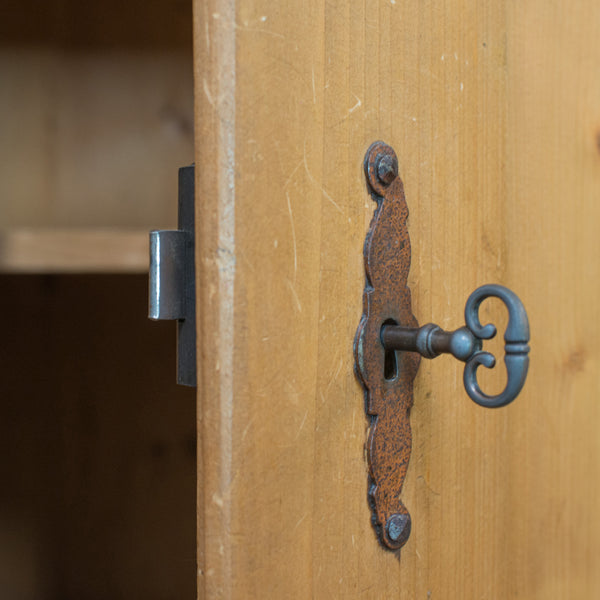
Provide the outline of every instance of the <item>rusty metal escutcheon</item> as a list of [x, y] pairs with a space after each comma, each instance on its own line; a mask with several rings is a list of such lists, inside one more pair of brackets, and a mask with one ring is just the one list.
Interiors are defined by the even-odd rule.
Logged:
[[366, 281], [363, 299], [364, 312], [359, 325], [354, 344], [356, 372], [366, 391], [366, 410], [371, 420], [366, 447], [369, 470], [369, 500], [373, 512], [372, 520], [380, 540], [389, 549], [398, 549], [409, 539], [411, 520], [407, 509], [399, 498], [409, 463], [412, 441], [409, 413], [413, 402], [413, 382], [419, 366], [420, 357], [417, 353], [400, 352], [396, 372], [386, 378], [384, 369], [386, 352], [380, 338], [380, 333], [385, 323], [417, 328], [417, 322], [411, 310], [411, 293], [407, 285], [411, 256], [410, 241], [407, 226], [408, 211], [402, 181], [398, 175], [398, 162], [393, 149], [382, 142], [376, 142], [368, 149], [364, 164], [366, 177], [377, 206], [365, 242], [364, 250]]
[[[354, 348], [356, 372], [365, 390], [366, 410], [371, 420], [366, 447], [369, 472], [369, 500], [372, 510], [372, 520], [380, 541], [388, 549], [397, 550], [405, 544], [411, 532], [410, 516], [400, 497], [409, 462], [412, 442], [409, 414], [413, 401], [413, 384], [421, 357], [431, 359], [443, 354], [450, 354], [465, 363], [463, 380], [466, 392], [473, 401], [483, 407], [498, 408], [507, 405], [515, 399], [524, 385], [529, 365], [529, 324], [524, 306], [514, 292], [498, 284], [489, 284], [479, 287], [470, 295], [465, 308], [465, 325], [450, 333], [431, 323], [419, 327], [411, 307], [411, 294], [407, 284], [411, 258], [411, 249], [407, 226], [408, 211], [402, 181], [398, 174], [398, 161], [393, 149], [382, 142], [375, 142], [367, 152], [364, 165], [367, 182], [377, 206], [365, 242], [364, 251], [366, 282], [363, 299], [363, 314], [356, 334]], [[479, 318], [479, 306], [488, 297], [499, 298], [508, 309], [509, 321], [504, 335], [507, 382], [503, 391], [496, 395], [487, 395], [480, 388], [477, 379], [477, 368], [482, 365], [491, 369], [495, 364], [495, 356], [482, 350], [482, 342], [497, 334], [493, 324], [481, 325]]]

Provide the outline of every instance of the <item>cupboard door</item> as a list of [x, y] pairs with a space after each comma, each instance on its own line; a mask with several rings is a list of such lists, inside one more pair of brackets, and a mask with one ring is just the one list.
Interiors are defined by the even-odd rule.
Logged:
[[[337, 1], [195, 0], [195, 76], [197, 207], [199, 492], [198, 497], [199, 596], [209, 598], [510, 598], [539, 599], [593, 597], [600, 595], [598, 493], [600, 466], [600, 409], [599, 396], [600, 290], [600, 4], [593, 1], [477, 2], [473, 0], [407, 3], [393, 0]], [[412, 534], [399, 556], [381, 548], [371, 525], [364, 446], [368, 426], [362, 388], [354, 376], [352, 342], [362, 311], [364, 239], [375, 205], [366, 191], [362, 162], [367, 147], [380, 138], [396, 150], [409, 208], [412, 263], [409, 278], [416, 319], [450, 328], [460, 327], [465, 299], [479, 285], [491, 282], [507, 285], [523, 299], [531, 324], [531, 364], [527, 385], [513, 405], [491, 412], [471, 403], [462, 388], [462, 364], [446, 356], [420, 363], [411, 418], [414, 446], [401, 498], [412, 515]], [[482, 375], [483, 385], [500, 390], [505, 376], [502, 366]], [[502, 307], [489, 301], [482, 317], [507, 322]], [[501, 356], [502, 342], [488, 346]]]

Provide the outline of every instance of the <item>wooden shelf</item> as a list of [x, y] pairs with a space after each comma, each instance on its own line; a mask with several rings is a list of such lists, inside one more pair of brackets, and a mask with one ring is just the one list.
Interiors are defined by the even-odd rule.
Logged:
[[0, 272], [5, 273], [141, 273], [148, 271], [148, 230], [88, 229], [48, 229], [24, 228], [0, 232]]

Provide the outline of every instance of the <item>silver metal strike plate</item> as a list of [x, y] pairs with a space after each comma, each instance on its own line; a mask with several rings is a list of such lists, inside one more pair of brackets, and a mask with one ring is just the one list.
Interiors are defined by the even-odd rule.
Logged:
[[196, 342], [194, 240], [194, 165], [179, 168], [178, 203], [178, 230], [156, 230], [150, 232], [149, 305], [149, 318], [153, 320], [177, 320], [177, 384], [192, 386], [197, 386], [196, 367]]

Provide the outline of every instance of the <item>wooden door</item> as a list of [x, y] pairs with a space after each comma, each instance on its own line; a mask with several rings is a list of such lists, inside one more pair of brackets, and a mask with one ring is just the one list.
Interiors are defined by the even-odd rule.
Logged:
[[[199, 596], [208, 598], [548, 599], [600, 597], [600, 374], [600, 4], [594, 0], [402, 2], [398, 0], [336, 1], [196, 0], [195, 5], [195, 62], [199, 320], [198, 430], [200, 442], [198, 514]], [[492, 412], [470, 402], [462, 387], [462, 364], [448, 357], [422, 362], [415, 386], [412, 457], [402, 497], [412, 516], [412, 534], [400, 557], [379, 546], [370, 521], [364, 448], [367, 428], [363, 392], [354, 374], [352, 344], [362, 309], [364, 237], [375, 207], [365, 188], [362, 161], [367, 147], [379, 138], [395, 147], [410, 211], [412, 309], [420, 323], [435, 322], [448, 329], [461, 326], [465, 298], [479, 285], [493, 281], [512, 288], [526, 304], [531, 325], [531, 368], [525, 388], [513, 405]], [[504, 371], [497, 367], [483, 382], [493, 388], [503, 384]], [[487, 314], [502, 322], [504, 312], [490, 301]]]

